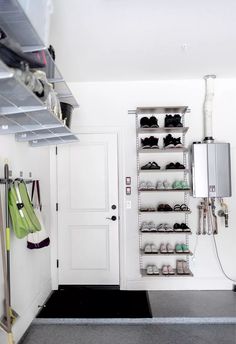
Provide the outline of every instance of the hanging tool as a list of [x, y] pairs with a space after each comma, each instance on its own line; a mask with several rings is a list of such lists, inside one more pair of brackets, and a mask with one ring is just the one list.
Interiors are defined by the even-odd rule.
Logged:
[[203, 206], [203, 229], [202, 234], [205, 235], [207, 234], [206, 228], [207, 222], [207, 212], [206, 203], [206, 199], [204, 199]]
[[8, 205], [8, 201], [9, 181], [9, 168], [8, 164], [5, 164], [4, 167], [5, 188], [5, 211], [6, 231], [6, 241], [7, 261], [7, 273], [8, 283], [9, 303], [9, 307], [11, 320], [11, 324], [13, 324], [18, 316], [18, 314], [12, 309], [11, 304], [11, 282], [10, 284], [11, 279], [10, 270], [11, 272], [10, 265], [10, 233], [9, 220]]
[[213, 233], [214, 235], [218, 234], [218, 226], [216, 212], [215, 213], [216, 208], [215, 203], [215, 199], [213, 198], [211, 198], [211, 209], [213, 217]]
[[199, 216], [198, 229], [196, 234], [199, 235], [203, 234], [202, 233], [202, 212], [203, 208], [202, 203], [199, 205], [198, 206], [199, 212]]
[[206, 200], [207, 217], [207, 221], [208, 227], [207, 234], [210, 235], [212, 234], [213, 230], [212, 226], [211, 225], [211, 203], [208, 197]]
[[9, 171], [7, 163], [4, 167], [5, 187], [5, 202], [6, 220], [5, 218], [6, 224], [6, 231], [4, 231], [3, 218], [3, 213], [1, 201], [1, 194], [0, 197], [0, 228], [2, 259], [3, 270], [4, 282], [4, 292], [5, 296], [4, 305], [5, 313], [1, 321], [0, 326], [7, 334], [7, 340], [8, 344], [15, 344], [13, 336], [12, 329], [13, 320], [16, 318], [17, 314], [11, 307], [10, 292], [10, 265], [9, 267], [10, 261], [10, 242], [9, 237], [10, 231], [9, 233], [8, 208], [8, 187]]
[[225, 219], [225, 227], [228, 228], [228, 207], [226, 203], [225, 203], [223, 198], [220, 199], [220, 204], [222, 208], [222, 209], [218, 211], [218, 216], [226, 218]]
[[3, 274], [4, 294], [4, 315], [2, 319], [1, 318], [0, 327], [7, 333], [9, 333], [11, 328], [11, 322], [9, 308], [9, 295], [8, 280], [7, 269], [6, 248], [6, 241], [4, 228], [3, 223], [3, 213], [1, 199], [1, 193], [0, 196], [0, 236], [1, 246], [2, 264]]

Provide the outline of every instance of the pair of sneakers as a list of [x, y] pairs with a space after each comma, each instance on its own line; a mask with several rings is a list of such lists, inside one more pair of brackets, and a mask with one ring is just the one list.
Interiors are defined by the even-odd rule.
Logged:
[[142, 190], [155, 190], [155, 186], [154, 185], [151, 181], [146, 181], [148, 182], [144, 181], [141, 181], [140, 184], [139, 189]]
[[157, 229], [155, 223], [152, 221], [148, 222], [144, 221], [143, 223], [142, 221], [141, 227], [141, 231], [144, 232], [152, 232], [157, 231]]
[[189, 189], [189, 186], [187, 182], [183, 180], [177, 180], [173, 182], [172, 187], [174, 189]]
[[174, 114], [176, 115], [166, 115], [165, 118], [165, 127], [183, 127], [183, 124], [181, 122], [181, 116], [178, 114]]
[[184, 223], [178, 224], [180, 223], [175, 223], [173, 227], [174, 231], [179, 232], [183, 232], [181, 231], [186, 232], [190, 232], [190, 228]]
[[164, 244], [163, 242], [160, 246], [160, 249], [159, 250], [161, 254], [174, 253], [174, 251], [173, 247], [170, 243]]
[[166, 165], [166, 169], [185, 169], [185, 166], [182, 164], [178, 162], [174, 163], [172, 162]]
[[173, 230], [172, 226], [167, 223], [162, 223], [157, 226], [157, 231], [160, 232], [173, 232]]
[[157, 190], [162, 189], [160, 190], [165, 189], [171, 189], [171, 184], [166, 180], [162, 181], [158, 181], [156, 185], [156, 189], [159, 189]]
[[141, 167], [141, 170], [145, 170], [156, 169], [160, 169], [160, 167], [157, 163], [153, 161], [154, 162], [149, 162]]
[[158, 143], [159, 139], [153, 136], [148, 137], [150, 138], [147, 137], [143, 139], [141, 139], [141, 144], [143, 149], [148, 149], [152, 148], [153, 149], [157, 149], [159, 148]]
[[146, 271], [147, 275], [159, 275], [159, 270], [156, 265], [149, 265], [146, 267]]
[[144, 252], [145, 254], [149, 254], [153, 253], [156, 254], [158, 253], [158, 249], [156, 245], [151, 243], [150, 244], [146, 244], [144, 248]]
[[179, 275], [191, 275], [191, 272], [186, 261], [184, 260], [177, 260], [176, 263], [176, 273]]
[[175, 275], [175, 271], [174, 270], [171, 266], [172, 265], [163, 265], [162, 268], [162, 275]]
[[154, 116], [149, 117], [151, 118], [146, 117], [142, 117], [140, 120], [140, 127], [143, 128], [157, 128], [159, 127], [157, 118]]
[[170, 134], [168, 134], [164, 139], [163, 137], [164, 147], [165, 148], [182, 148], [185, 146], [181, 143], [181, 139], [180, 137], [176, 138], [175, 138]]
[[175, 246], [175, 252], [178, 253], [189, 253], [190, 251], [188, 245], [187, 245], [183, 243], [179, 244], [181, 243], [177, 243]]

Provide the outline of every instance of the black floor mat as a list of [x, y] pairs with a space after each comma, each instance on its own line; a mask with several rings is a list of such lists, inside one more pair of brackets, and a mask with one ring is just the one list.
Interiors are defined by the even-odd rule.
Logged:
[[147, 291], [127, 291], [87, 288], [67, 288], [63, 290], [54, 291], [53, 293], [46, 303], [45, 307], [41, 310], [37, 317], [38, 318], [152, 318]]

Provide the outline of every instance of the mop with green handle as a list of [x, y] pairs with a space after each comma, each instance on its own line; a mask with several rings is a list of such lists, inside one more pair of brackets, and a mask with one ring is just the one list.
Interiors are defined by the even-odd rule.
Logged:
[[7, 253], [6, 251], [8, 246], [3, 224], [3, 213], [1, 201], [1, 193], [0, 196], [0, 237], [1, 247], [2, 265], [3, 269], [4, 289], [5, 300], [4, 305], [5, 313], [1, 322], [0, 323], [0, 328], [4, 330], [7, 334], [8, 344], [14, 344], [14, 341], [12, 331], [11, 309], [10, 304], [10, 298], [9, 289], [8, 278], [7, 257]]
[[9, 167], [7, 163], [4, 166], [5, 189], [5, 209], [6, 235], [6, 242], [7, 262], [7, 273], [8, 283], [9, 303], [9, 307], [11, 320], [11, 324], [13, 324], [19, 315], [12, 309], [11, 304], [11, 281], [10, 266], [11, 268], [10, 261], [10, 233], [9, 218], [8, 203], [9, 183]]

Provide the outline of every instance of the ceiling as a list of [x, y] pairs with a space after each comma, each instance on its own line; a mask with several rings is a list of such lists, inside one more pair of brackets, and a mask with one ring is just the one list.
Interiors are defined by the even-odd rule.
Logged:
[[54, 11], [51, 24], [51, 42], [56, 49], [57, 63], [68, 81], [123, 81], [201, 78], [206, 74], [215, 74], [219, 77], [224, 78], [236, 77], [236, 0], [107, 0], [54, 0]]

